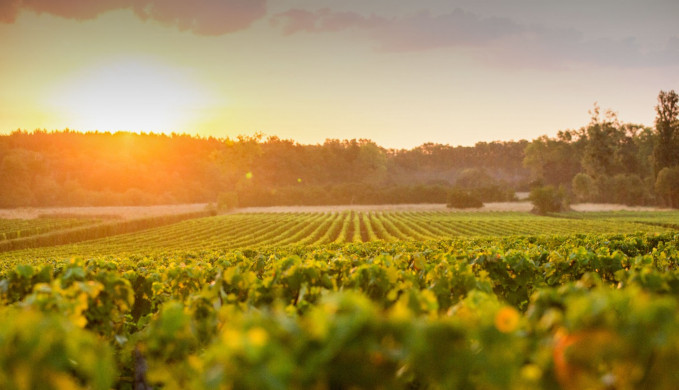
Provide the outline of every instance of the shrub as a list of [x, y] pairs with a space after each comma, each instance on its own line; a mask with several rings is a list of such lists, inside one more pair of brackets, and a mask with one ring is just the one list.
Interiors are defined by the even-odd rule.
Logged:
[[531, 190], [529, 198], [534, 206], [533, 212], [542, 215], [552, 212], [559, 212], [568, 209], [567, 197], [565, 191], [561, 188], [557, 189], [552, 186], [543, 186], [541, 187], [535, 187]]
[[483, 206], [483, 202], [474, 196], [467, 190], [456, 188], [450, 191], [448, 195], [447, 207], [452, 208], [479, 208]]

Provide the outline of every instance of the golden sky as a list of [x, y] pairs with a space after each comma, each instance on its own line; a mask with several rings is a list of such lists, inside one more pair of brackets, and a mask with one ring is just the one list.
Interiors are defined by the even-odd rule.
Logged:
[[610, 0], [565, 2], [525, 0], [422, 0], [417, 2], [401, 0], [279, 0], [100, 0], [0, 0], [0, 131], [71, 128], [76, 130], [177, 132], [224, 137], [261, 133], [308, 143], [322, 142], [327, 138], [369, 138], [386, 147], [412, 147], [427, 142], [468, 145], [483, 141], [531, 138], [585, 125], [594, 101], [619, 113], [621, 120], [652, 125], [657, 94], [660, 90], [679, 89], [679, 2], [671, 0], [632, 1]]

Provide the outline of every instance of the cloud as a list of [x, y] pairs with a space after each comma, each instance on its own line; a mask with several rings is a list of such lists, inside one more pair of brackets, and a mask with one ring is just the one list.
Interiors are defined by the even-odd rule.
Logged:
[[542, 26], [532, 26], [528, 33], [507, 45], [512, 52], [506, 54], [542, 65], [563, 67], [578, 64], [591, 64], [609, 67], [624, 68], [654, 67], [661, 66], [679, 66], [679, 50], [673, 47], [673, 37], [670, 38], [664, 48], [658, 49], [647, 48], [643, 45], [633, 36], [618, 38], [604, 37], [593, 39], [588, 39], [579, 31], [571, 29], [555, 29]]
[[174, 26], [181, 30], [188, 30], [201, 35], [221, 35], [247, 28], [255, 21], [263, 17], [266, 13], [266, 0], [144, 0], [144, 7], [136, 7], [137, 14], [144, 19], [148, 18], [159, 21], [166, 25]]
[[314, 33], [334, 32], [352, 29], [365, 31], [369, 39], [378, 42], [380, 50], [391, 51], [415, 51], [441, 47], [482, 44], [509, 35], [520, 33], [524, 28], [507, 18], [482, 18], [474, 14], [458, 9], [446, 14], [434, 16], [427, 12], [423, 12], [401, 19], [389, 19], [373, 15], [366, 17], [353, 12], [334, 12], [328, 9], [324, 9], [314, 12], [298, 9], [293, 9], [273, 16], [271, 20], [272, 25], [280, 28], [286, 36], [301, 32]]
[[435, 16], [425, 12], [399, 20], [395, 20], [381, 28], [374, 31], [373, 36], [380, 44], [380, 49], [388, 51], [412, 51], [459, 46], [482, 46], [501, 39], [519, 34], [525, 31], [524, 27], [507, 18], [494, 17], [484, 18], [472, 13], [457, 9], [449, 13]]
[[334, 32], [354, 28], [370, 29], [371, 28], [384, 25], [388, 23], [386, 19], [374, 16], [366, 17], [354, 12], [335, 12], [329, 9], [322, 9], [315, 12], [299, 9], [291, 9], [291, 10], [275, 15], [271, 19], [271, 24], [275, 27], [279, 27], [285, 35], [291, 35], [300, 32], [318, 33], [321, 32]]
[[280, 29], [285, 36], [300, 33], [327, 33], [352, 30], [362, 34], [363, 38], [376, 44], [375, 48], [380, 51], [391, 52], [410, 52], [443, 48], [466, 47], [479, 48], [478, 55], [491, 62], [528, 67], [562, 67], [582, 63], [620, 67], [679, 65], [679, 40], [675, 37], [670, 38], [664, 50], [657, 51], [646, 50], [634, 37], [586, 39], [583, 33], [574, 29], [557, 28], [536, 24], [523, 24], [506, 17], [485, 17], [460, 9], [439, 15], [424, 12], [400, 18], [387, 18], [373, 15], [366, 17], [354, 12], [337, 12], [327, 9], [316, 11], [293, 9], [271, 17], [271, 24]]
[[31, 10], [39, 14], [46, 13], [70, 19], [82, 20], [93, 19], [103, 12], [130, 7], [135, 0], [102, 0], [98, 1], [78, 0], [23, 0], [19, 2], [22, 8]]
[[0, 22], [5, 23], [13, 23], [15, 20], [21, 5], [21, 0], [8, 0], [4, 1], [0, 1]]
[[121, 9], [133, 9], [138, 17], [144, 20], [152, 19], [166, 25], [175, 27], [183, 31], [187, 30], [199, 35], [222, 35], [246, 28], [254, 22], [266, 15], [266, 0], [110, 0], [0, 0], [0, 22], [13, 23], [21, 9], [30, 10], [37, 13], [46, 13], [69, 19], [82, 20], [92, 19], [105, 12]]
[[671, 36], [667, 41], [664, 49], [650, 54], [660, 62], [666, 64], [672, 64], [676, 65], [679, 64], [679, 36]]

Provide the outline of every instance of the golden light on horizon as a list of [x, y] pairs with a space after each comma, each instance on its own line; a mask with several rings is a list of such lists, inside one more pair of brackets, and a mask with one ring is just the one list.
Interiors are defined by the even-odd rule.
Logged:
[[49, 98], [48, 104], [71, 124], [72, 128], [83, 130], [150, 132], [183, 132], [195, 126], [200, 120], [201, 110], [210, 104], [209, 93], [197, 82], [179, 68], [149, 60], [130, 59], [94, 65], [69, 77], [60, 84]]

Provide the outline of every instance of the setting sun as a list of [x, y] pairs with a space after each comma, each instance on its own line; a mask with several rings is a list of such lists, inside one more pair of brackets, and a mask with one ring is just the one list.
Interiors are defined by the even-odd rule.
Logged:
[[79, 72], [62, 83], [51, 96], [49, 103], [54, 109], [67, 118], [74, 128], [82, 129], [108, 131], [124, 130], [138, 132], [144, 131], [161, 132], [184, 131], [196, 122], [199, 109], [208, 104], [208, 95], [204, 89], [187, 74], [180, 69], [146, 60], [124, 60], [98, 65]]

